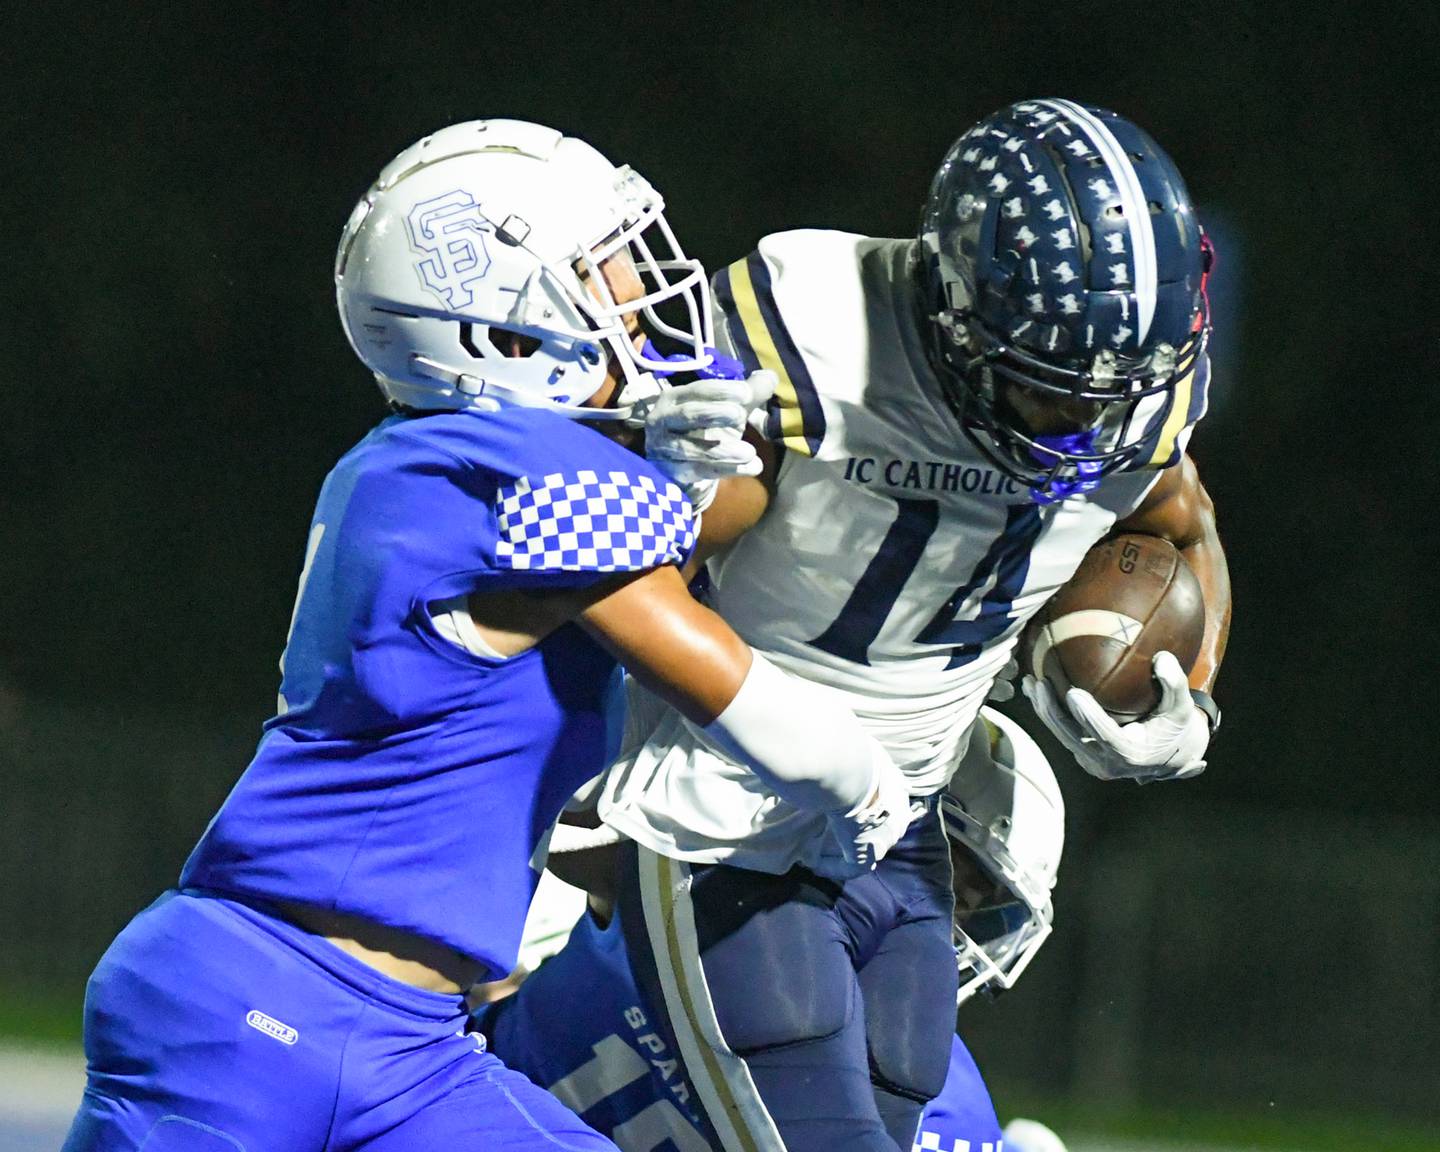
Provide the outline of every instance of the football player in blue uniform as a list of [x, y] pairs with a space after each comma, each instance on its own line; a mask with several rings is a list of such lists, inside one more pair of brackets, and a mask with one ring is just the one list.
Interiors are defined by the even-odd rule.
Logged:
[[[669, 1039], [672, 1031], [639, 986], [607, 882], [614, 865], [602, 847], [607, 829], [582, 830], [561, 824], [552, 840], [550, 862], [526, 926], [527, 943], [544, 960], [512, 996], [489, 1003], [475, 1013], [474, 1024], [505, 1063], [547, 1088], [626, 1152], [711, 1152], [724, 1146], [707, 1123], [683, 1061]], [[1049, 934], [1053, 919], [1051, 895], [1063, 846], [1063, 802], [1053, 772], [1038, 746], [1012, 719], [985, 708], [982, 740], [972, 745], [941, 796], [941, 812], [956, 874], [955, 949], [962, 980], [957, 1002], [1012, 987]], [[926, 1105], [915, 1142], [920, 1149], [1025, 1152], [1064, 1152], [1058, 1137], [1032, 1120], [1013, 1121], [1002, 1130], [980, 1071], [959, 1036], [952, 1036], [946, 1080], [939, 1094]], [[557, 869], [591, 887], [588, 896], [558, 880]], [[822, 1100], [830, 1085], [817, 1082], [811, 1088]]]
[[[279, 700], [252, 761], [186, 861], [178, 887], [137, 915], [103, 955], [86, 992], [88, 1083], [66, 1152], [145, 1148], [146, 1152], [406, 1152], [613, 1147], [465, 1033], [464, 989], [511, 970], [549, 831], [567, 798], [606, 763], [618, 660], [796, 804], [821, 814], [855, 861], [878, 857], [903, 832], [909, 801], [892, 759], [832, 697], [777, 670], [689, 596], [680, 569], [696, 541], [695, 513], [671, 480], [617, 441], [632, 395], [653, 389], [652, 370], [706, 370], [711, 360], [704, 272], [679, 250], [651, 185], [582, 142], [533, 124], [496, 120], [453, 125], [400, 153], [357, 205], [340, 243], [334, 277], [345, 333], [394, 409], [327, 476], [313, 517], [284, 659]], [[655, 360], [649, 336], [667, 338], [679, 362]]]
[[1122, 726], [1078, 688], [1058, 698], [1044, 682], [1024, 682], [1035, 710], [1089, 772], [1104, 779], [1173, 780], [1198, 774], [1218, 715], [1208, 694], [1225, 648], [1230, 606], [1227, 570], [1210, 500], [1185, 449], [1208, 390], [1207, 245], [1176, 165], [1148, 135], [1124, 117], [1064, 100], [1028, 100], [986, 117], [956, 142], [935, 176], [918, 238], [885, 239], [812, 229], [776, 234], [714, 277], [726, 351], [779, 379], [763, 423], [764, 476], [726, 481], [707, 515], [723, 512], [737, 491], [763, 516], [708, 564], [711, 606], [775, 663], [837, 691], [902, 766], [916, 802], [912, 826], [874, 871], [857, 875], [840, 860], [825, 822], [773, 795], [677, 711], [663, 715], [645, 745], [606, 774], [598, 813], [638, 845], [619, 907], [640, 980], [670, 1026], [699, 1100], [727, 1152], [784, 1144], [791, 1152], [908, 1149], [923, 1107], [945, 1080], [951, 1028], [938, 1006], [954, 996], [949, 861], [936, 802], [1024, 625], [1068, 579], [1094, 543], [1113, 531], [1145, 532], [1173, 541], [1199, 578], [1207, 607], [1203, 649], [1189, 676], [1168, 652], [1154, 661], [1161, 702], [1150, 714]]

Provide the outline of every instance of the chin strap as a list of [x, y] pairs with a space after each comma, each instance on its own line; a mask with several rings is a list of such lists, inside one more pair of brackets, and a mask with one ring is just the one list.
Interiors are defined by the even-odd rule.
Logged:
[[[623, 384], [616, 398], [615, 407], [606, 409], [572, 408], [568, 411], [586, 414], [583, 418], [589, 420], [623, 420], [634, 426], [643, 426], [645, 409], [665, 388], [669, 377], [683, 372], [698, 379], [744, 380], [747, 376], [742, 361], [722, 355], [714, 348], [708, 347], [704, 350], [710, 362], [699, 368], [688, 367], [672, 369], [655, 368], [632, 377]], [[694, 363], [694, 358], [684, 354], [665, 355], [648, 339], [641, 349], [641, 358], [650, 361]]]
[[[741, 361], [721, 354], [714, 347], [706, 347], [705, 352], [709, 358], [708, 366], [687, 370], [698, 379], [719, 379], [736, 380], [745, 379], [747, 374]], [[689, 362], [693, 359], [683, 354], [663, 355], [651, 340], [647, 340], [641, 350], [641, 356], [648, 361]], [[687, 369], [653, 369], [653, 376], [665, 378]]]
[[[1051, 505], [1072, 496], [1092, 491], [1100, 484], [1102, 477], [1102, 464], [1097, 461], [1081, 461], [1075, 464], [1076, 475], [1067, 479], [1051, 476], [1042, 485], [1029, 489], [1033, 502], [1040, 505]], [[1034, 447], [1059, 455], [1086, 454], [1093, 452], [1096, 429], [1075, 433], [1037, 436], [1033, 438]], [[1052, 462], [1032, 447], [1029, 454], [1042, 466]]]
[[[648, 407], [669, 384], [667, 378], [682, 372], [699, 379], [742, 380], [746, 378], [746, 371], [741, 361], [723, 355], [710, 346], [704, 349], [709, 358], [709, 363], [699, 368], [654, 369], [635, 378], [625, 384], [617, 397], [616, 413], [623, 410], [625, 420], [633, 427], [644, 427]], [[684, 354], [665, 355], [648, 339], [642, 347], [640, 355], [647, 361], [656, 361], [693, 363], [693, 358]]]
[[546, 408], [568, 418], [587, 421], [630, 421], [635, 409], [663, 390], [652, 373], [642, 373], [626, 381], [619, 393], [616, 406], [606, 408], [561, 404], [535, 396], [526, 390], [454, 370], [432, 359], [417, 354], [411, 357], [412, 364], [424, 370], [425, 374], [455, 389], [468, 402], [462, 407], [484, 411], [493, 411], [505, 407]]
[[[469, 401], [467, 407], [492, 410], [502, 407], [546, 407], [570, 418], [587, 421], [625, 421], [634, 426], [644, 425], [644, 410], [667, 386], [662, 380], [683, 371], [699, 379], [743, 380], [747, 376], [742, 362], [706, 347], [709, 363], [699, 368], [656, 369], [631, 376], [621, 385], [614, 406], [604, 408], [553, 403], [536, 397], [524, 390], [454, 370], [428, 357], [413, 354], [410, 361], [426, 374], [452, 387]], [[693, 363], [693, 358], [683, 354], [663, 355], [653, 343], [647, 340], [641, 354], [646, 360]]]

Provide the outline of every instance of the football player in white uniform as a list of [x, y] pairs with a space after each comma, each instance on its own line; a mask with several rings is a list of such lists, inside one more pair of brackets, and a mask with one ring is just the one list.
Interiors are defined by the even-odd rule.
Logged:
[[[1120, 527], [1173, 540], [1200, 579], [1208, 614], [1201, 654], [1188, 678], [1167, 653], [1154, 664], [1163, 702], [1152, 714], [1120, 727], [1079, 690], [1060, 701], [1043, 682], [1023, 685], [1038, 714], [1089, 772], [1107, 779], [1164, 780], [1198, 773], [1218, 714], [1208, 694], [1223, 654], [1229, 619], [1229, 583], [1210, 501], [1184, 449], [1205, 408], [1209, 378], [1204, 281], [1211, 255], [1174, 162], [1141, 130], [1119, 115], [1061, 100], [1029, 100], [987, 117], [957, 141], [935, 176], [916, 241], [815, 231], [774, 234], [713, 282], [731, 350], [747, 370], [770, 369], [780, 380], [758, 444], [765, 474], [691, 485], [712, 539], [738, 536], [709, 565], [711, 603], [775, 665], [833, 689], [906, 770], [912, 799], [910, 828], [873, 872], [842, 859], [824, 819], [780, 800], [723, 748], [673, 710], [659, 716], [649, 743], [609, 772], [598, 803], [604, 820], [639, 844], [619, 902], [634, 965], [664, 1013], [718, 1144], [725, 1149], [908, 1149], [922, 1108], [944, 1082], [956, 972], [950, 941], [951, 874], [936, 799], [970, 739], [979, 709], [1026, 620], [1068, 579], [1093, 543]], [[648, 454], [694, 481], [693, 453], [720, 444], [719, 469], [738, 466], [734, 439], [699, 426], [721, 418], [708, 384], [687, 426], [683, 387], [649, 428]]]

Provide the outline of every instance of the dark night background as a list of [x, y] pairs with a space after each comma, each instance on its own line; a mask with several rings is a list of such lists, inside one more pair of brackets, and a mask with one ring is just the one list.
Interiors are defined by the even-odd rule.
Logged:
[[1217, 402], [1191, 447], [1220, 513], [1234, 579], [1236, 622], [1218, 691], [1227, 719], [1204, 778], [1145, 790], [1095, 782], [1055, 754], [1071, 813], [1056, 935], [1018, 989], [995, 1007], [967, 1010], [980, 1059], [1017, 1092], [1153, 1105], [1440, 1118], [1440, 719], [1428, 692], [1436, 664], [1436, 309], [1440, 9], [1329, 4], [1245, 6], [1104, 4], [778, 5], [764, 8], [330, 6], [40, 7], [6, 13], [0, 371], [3, 375], [0, 705], [0, 1029], [75, 1031], [83, 978], [116, 928], [168, 882], [243, 763], [270, 707], [312, 500], [329, 465], [382, 414], [380, 396], [346, 346], [334, 310], [330, 261], [349, 208], [392, 154], [429, 130], [456, 121], [500, 114], [550, 123], [641, 169], [668, 197], [670, 221], [689, 251], [718, 268], [776, 229], [821, 225], [880, 235], [910, 234], [931, 172], [952, 139], [983, 114], [1022, 96], [1061, 96], [1111, 107], [1138, 121], [1174, 156], [1220, 242]]

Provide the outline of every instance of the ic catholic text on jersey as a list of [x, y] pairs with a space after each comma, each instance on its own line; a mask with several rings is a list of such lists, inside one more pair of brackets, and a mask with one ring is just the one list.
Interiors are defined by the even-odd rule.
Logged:
[[920, 461], [895, 458], [884, 460], [868, 457], [850, 456], [846, 462], [844, 479], [868, 485], [884, 484], [894, 488], [952, 492], [960, 491], [986, 495], [1019, 496], [1023, 490], [1019, 483], [992, 469], [935, 461]]

